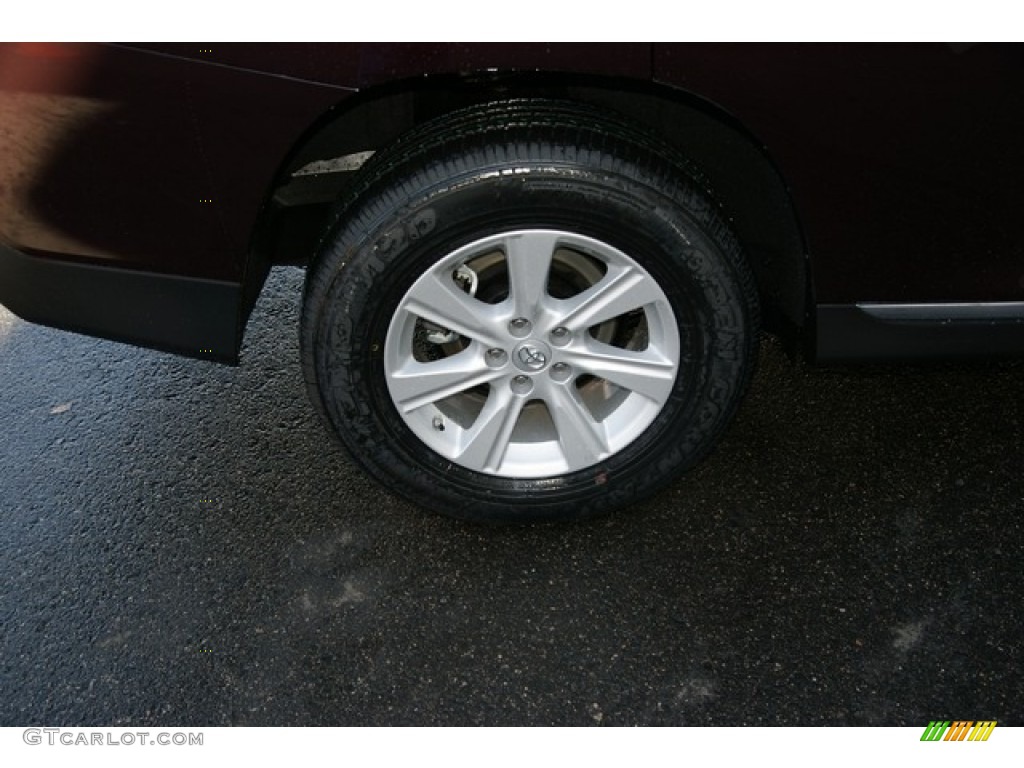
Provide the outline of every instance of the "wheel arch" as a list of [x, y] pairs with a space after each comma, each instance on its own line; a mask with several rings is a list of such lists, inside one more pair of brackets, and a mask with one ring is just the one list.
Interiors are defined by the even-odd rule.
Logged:
[[270, 264], [308, 264], [337, 200], [342, 197], [366, 153], [380, 150], [415, 126], [451, 111], [489, 101], [518, 98], [551, 98], [577, 102], [615, 111], [672, 145], [699, 168], [745, 250], [755, 277], [766, 328], [796, 342], [808, 316], [809, 274], [802, 229], [785, 181], [763, 144], [726, 110], [694, 94], [664, 85], [621, 78], [589, 77], [534, 72], [522, 73], [429, 76], [370, 88], [346, 99], [321, 116], [296, 142], [280, 165], [256, 228], [244, 290], [248, 302], [254, 302]]

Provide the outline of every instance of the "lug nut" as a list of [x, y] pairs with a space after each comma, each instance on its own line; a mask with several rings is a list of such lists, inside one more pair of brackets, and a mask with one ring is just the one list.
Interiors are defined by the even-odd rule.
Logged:
[[572, 374], [571, 366], [565, 363], [557, 363], [552, 366], [551, 367], [549, 372], [552, 379], [558, 382], [564, 382], [571, 378]]
[[571, 334], [567, 328], [563, 327], [557, 327], [551, 331], [550, 338], [552, 343], [557, 346], [564, 346], [570, 340]]
[[532, 391], [533, 387], [533, 383], [530, 377], [523, 375], [517, 375], [510, 380], [510, 386], [514, 394], [525, 395]]
[[527, 318], [516, 318], [510, 322], [508, 327], [511, 334], [518, 338], [526, 337], [530, 332], [533, 326]]
[[497, 348], [491, 348], [486, 353], [486, 362], [493, 367], [498, 367], [504, 364], [507, 360], [507, 356], [504, 350]]

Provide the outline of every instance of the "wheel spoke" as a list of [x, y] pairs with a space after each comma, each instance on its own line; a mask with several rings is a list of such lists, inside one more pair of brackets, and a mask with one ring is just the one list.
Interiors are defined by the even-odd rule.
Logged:
[[487, 366], [477, 346], [473, 345], [456, 355], [431, 362], [420, 362], [410, 358], [400, 367], [389, 373], [389, 386], [393, 399], [400, 411], [407, 413], [425, 405], [463, 392], [501, 376], [501, 372]]
[[406, 311], [423, 319], [489, 346], [501, 346], [501, 337], [494, 331], [497, 314], [493, 306], [474, 299], [458, 288], [445, 272], [435, 272], [428, 275], [416, 284], [407, 297], [403, 305]]
[[562, 317], [559, 324], [573, 330], [583, 330], [654, 302], [663, 296], [654, 281], [638, 269], [627, 266], [610, 268], [607, 274], [598, 282], [590, 288], [565, 302]]
[[541, 230], [525, 233], [507, 235], [504, 243], [509, 279], [509, 292], [514, 304], [515, 316], [533, 319], [547, 292], [547, 283], [553, 254], [558, 242], [558, 233]]
[[526, 398], [513, 395], [507, 387], [497, 386], [491, 388], [490, 394], [472, 427], [465, 432], [456, 453], [456, 457], [462, 465], [474, 470], [496, 472], [500, 469], [510, 442], [512, 433], [517, 423]]
[[570, 382], [564, 385], [552, 384], [547, 389], [545, 400], [556, 429], [559, 444], [570, 471], [589, 466], [609, 455], [610, 451], [606, 434], [603, 425], [596, 421], [580, 398], [573, 384]]
[[663, 404], [671, 391], [675, 377], [675, 364], [652, 349], [641, 351], [627, 350], [588, 338], [582, 347], [565, 351], [562, 355], [562, 360], [571, 365], [577, 373], [587, 373], [607, 380], [630, 391], [640, 394], [659, 404]]

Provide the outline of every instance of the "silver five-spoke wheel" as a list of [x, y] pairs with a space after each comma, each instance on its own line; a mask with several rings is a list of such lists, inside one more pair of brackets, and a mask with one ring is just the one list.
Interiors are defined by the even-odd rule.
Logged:
[[525, 100], [467, 108], [424, 124], [372, 159], [362, 171], [309, 271], [303, 316], [303, 360], [313, 402], [354, 459], [399, 495], [447, 515], [486, 521], [531, 521], [585, 517], [633, 503], [664, 487], [706, 455], [732, 417], [751, 372], [757, 333], [757, 298], [749, 268], [717, 207], [669, 148], [611, 115], [564, 102]]
[[387, 333], [384, 362], [388, 388], [395, 405], [408, 427], [430, 448], [465, 468], [506, 477], [534, 478], [574, 472], [593, 465], [624, 448], [650, 425], [671, 394], [678, 367], [679, 337], [671, 307], [663, 291], [641, 266], [621, 251], [595, 239], [568, 232], [535, 229], [511, 231], [479, 239], [444, 257], [414, 283], [400, 302]]

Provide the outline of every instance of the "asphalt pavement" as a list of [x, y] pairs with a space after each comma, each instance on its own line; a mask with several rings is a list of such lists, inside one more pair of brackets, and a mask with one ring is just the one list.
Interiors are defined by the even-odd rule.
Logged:
[[275, 269], [251, 321], [240, 368], [230, 368], [27, 325], [0, 308], [0, 725], [880, 725], [925, 725], [933, 719], [996, 720], [1002, 725], [1024, 725], [1024, 568], [1024, 361], [985, 365], [817, 369], [789, 360], [773, 340], [763, 343], [760, 372], [735, 424], [712, 457], [658, 498], [615, 515], [583, 524], [494, 528], [457, 522], [423, 512], [377, 487], [332, 443], [307, 400], [298, 366], [297, 325], [301, 270]]

